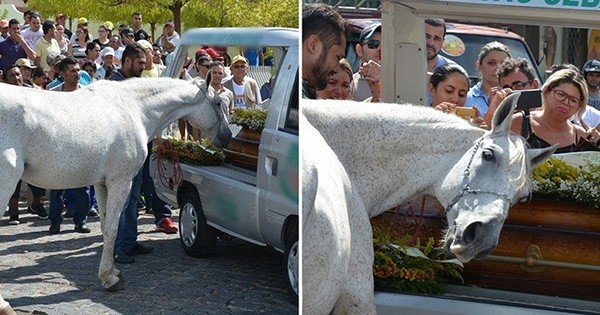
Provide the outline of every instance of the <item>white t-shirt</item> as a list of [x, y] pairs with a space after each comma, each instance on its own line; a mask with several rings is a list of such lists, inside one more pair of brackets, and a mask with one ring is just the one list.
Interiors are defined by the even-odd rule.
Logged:
[[38, 40], [43, 37], [43, 32], [41, 26], [36, 33], [31, 28], [27, 28], [27, 29], [21, 31], [21, 34], [23, 38], [30, 48], [33, 49]]
[[234, 95], [234, 107], [237, 108], [241, 108], [246, 109], [247, 107], [244, 100], [245, 85], [244, 84], [240, 85], [238, 85], [232, 80], [233, 91]]
[[590, 128], [594, 128], [600, 125], [600, 110], [588, 105], [586, 108], [582, 117], [583, 122]]

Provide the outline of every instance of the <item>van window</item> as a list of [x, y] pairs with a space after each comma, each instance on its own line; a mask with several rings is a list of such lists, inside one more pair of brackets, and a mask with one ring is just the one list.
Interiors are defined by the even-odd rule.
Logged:
[[288, 111], [286, 115], [286, 118], [284, 130], [297, 135], [298, 134], [299, 118], [299, 91], [298, 93], [299, 87], [298, 74], [296, 74], [295, 77], [296, 78], [294, 84], [292, 88], [291, 97], [289, 98], [289, 102]]
[[528, 47], [526, 46], [524, 42], [511, 38], [505, 37], [496, 37], [488, 35], [485, 36], [473, 34], [449, 33], [446, 36], [446, 44], [449, 38], [455, 40], [453, 37], [457, 37], [464, 44], [464, 48], [461, 53], [453, 51], [449, 49], [440, 51], [440, 54], [462, 66], [468, 72], [471, 83], [473, 85], [479, 82], [480, 76], [476, 66], [477, 58], [482, 47], [488, 43], [493, 41], [497, 41], [504, 44], [509, 48], [512, 58], [524, 58], [533, 69], [539, 82], [543, 82], [537, 70], [537, 65], [533, 64]]

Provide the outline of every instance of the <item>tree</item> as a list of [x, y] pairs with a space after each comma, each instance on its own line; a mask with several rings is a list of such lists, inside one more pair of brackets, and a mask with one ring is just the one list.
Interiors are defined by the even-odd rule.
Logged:
[[299, 3], [295, 0], [156, 0], [152, 1], [142, 0], [30, 0], [26, 3], [30, 9], [38, 11], [45, 17], [51, 18], [58, 13], [64, 13], [71, 17], [82, 17], [102, 21], [111, 20], [117, 25], [120, 21], [130, 25], [132, 12], [142, 12], [145, 23], [150, 23], [153, 29], [157, 24], [172, 20], [175, 24], [177, 31], [181, 33], [183, 24], [186, 28], [199, 27], [219, 27], [272, 26], [298, 28]]

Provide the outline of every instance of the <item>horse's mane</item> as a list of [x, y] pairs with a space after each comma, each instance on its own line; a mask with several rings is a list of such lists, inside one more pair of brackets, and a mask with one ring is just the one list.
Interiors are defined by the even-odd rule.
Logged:
[[[433, 135], [433, 133], [450, 137], [454, 136], [464, 140], [469, 139], [473, 140], [483, 135], [485, 131], [470, 124], [460, 117], [447, 114], [429, 107], [409, 104], [386, 104], [380, 103], [374, 104], [349, 101], [307, 101], [303, 104], [302, 111], [309, 121], [317, 130], [321, 131], [327, 140], [327, 133], [334, 133], [340, 136], [345, 131], [349, 133], [360, 133], [373, 141], [383, 140], [391, 146], [404, 146], [412, 144], [405, 139], [408, 128], [414, 136], [423, 139]], [[431, 151], [444, 152], [455, 149], [443, 141], [431, 141], [429, 142], [414, 142], [413, 145], [417, 145], [422, 148], [429, 147]], [[370, 134], [364, 134], [370, 130], [374, 131]], [[459, 140], [452, 137], [453, 142]]]

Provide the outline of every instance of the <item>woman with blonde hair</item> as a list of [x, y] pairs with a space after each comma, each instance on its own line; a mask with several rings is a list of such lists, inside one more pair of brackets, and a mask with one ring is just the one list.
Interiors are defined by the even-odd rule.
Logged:
[[588, 100], [588, 91], [585, 79], [578, 71], [564, 69], [556, 72], [549, 77], [542, 87], [542, 105], [540, 110], [533, 111], [528, 115], [522, 112], [513, 114], [512, 131], [524, 137], [532, 148], [544, 148], [555, 144], [559, 145], [555, 153], [564, 153], [592, 149], [596, 149], [600, 140], [600, 134], [596, 129], [577, 125], [571, 122], [570, 117], [575, 116], [581, 119]]
[[327, 85], [325, 89], [315, 91], [319, 99], [336, 99], [347, 100], [353, 98], [354, 90], [352, 69], [348, 61], [343, 57], [339, 62], [339, 67], [330, 74]]

